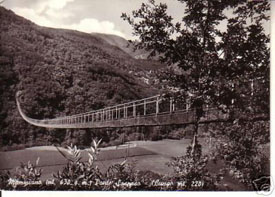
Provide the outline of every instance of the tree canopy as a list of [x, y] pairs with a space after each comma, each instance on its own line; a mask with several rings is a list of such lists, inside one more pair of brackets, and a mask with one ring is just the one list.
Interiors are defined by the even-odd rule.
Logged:
[[[269, 20], [270, 8], [270, 3], [266, 1], [228, 0], [177, 0], [185, 6], [181, 22], [174, 22], [173, 18], [168, 12], [167, 5], [163, 3], [158, 4], [153, 0], [149, 0], [148, 3], [143, 3], [139, 9], [133, 11], [131, 15], [123, 13], [121, 17], [133, 27], [133, 35], [139, 37], [139, 42], [135, 42], [137, 48], [144, 48], [150, 51], [150, 56], [158, 56], [160, 60], [170, 66], [162, 76], [164, 86], [171, 92], [176, 86], [178, 96], [184, 100], [189, 99], [192, 107], [196, 109], [196, 119], [192, 144], [187, 150], [186, 155], [175, 159], [171, 165], [185, 173], [183, 178], [190, 177], [200, 180], [206, 173], [204, 164], [206, 159], [201, 154], [202, 148], [197, 139], [200, 119], [204, 114], [204, 107], [211, 105], [219, 108], [228, 113], [233, 121], [222, 125], [217, 124], [215, 129], [207, 131], [220, 142], [215, 144], [216, 149], [212, 150], [215, 158], [223, 159], [227, 167], [226, 171], [230, 172], [251, 190], [253, 180], [267, 172], [264, 162], [268, 163], [268, 159], [261, 152], [259, 143], [266, 145], [269, 141], [269, 130], [266, 122], [256, 122], [252, 121], [260, 114], [269, 115], [269, 76], [270, 62], [269, 35], [265, 32], [264, 25]], [[239, 121], [242, 115], [252, 120], [249, 121]], [[227, 24], [225, 29], [221, 28], [221, 24]]]
[[[163, 3], [158, 4], [153, 0], [149, 0], [148, 3], [143, 3], [139, 9], [132, 12], [132, 15], [122, 14], [122, 18], [127, 21], [133, 27], [133, 35], [139, 37], [139, 42], [136, 42], [136, 48], [144, 48], [150, 51], [151, 56], [159, 56], [160, 60], [168, 64], [172, 69], [165, 73], [164, 77], [168, 87], [174, 86], [180, 88], [181, 94], [184, 98], [191, 97], [192, 104], [198, 107], [204, 104], [212, 104], [228, 108], [237, 107], [246, 110], [269, 112], [269, 37], [266, 33], [263, 27], [264, 22], [269, 20], [270, 3], [266, 1], [248, 1], [244, 0], [240, 1], [203, 0], [199, 1], [193, 0], [177, 0], [185, 5], [181, 22], [174, 22], [173, 18], [167, 11], [167, 5]], [[227, 26], [225, 30], [221, 28], [220, 23], [226, 23]]]

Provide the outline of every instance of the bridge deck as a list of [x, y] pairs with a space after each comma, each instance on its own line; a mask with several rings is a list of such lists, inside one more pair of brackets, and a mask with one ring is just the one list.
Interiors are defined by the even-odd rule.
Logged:
[[[115, 120], [111, 120], [102, 122], [89, 122], [83, 123], [62, 125], [61, 129], [65, 126], [67, 128], [116, 128], [123, 127], [146, 126], [153, 126], [174, 125], [191, 124], [195, 122], [195, 118], [194, 111], [189, 110], [191, 111], [176, 111], [171, 113], [167, 112], [165, 113], [155, 114], [143, 116], [139, 116], [128, 118]], [[211, 114], [212, 115], [201, 118], [200, 123], [206, 122], [224, 120], [228, 119], [228, 115], [221, 112], [222, 111], [215, 110], [211, 110]], [[58, 127], [58, 125], [55, 126]]]
[[[47, 119], [39, 120], [30, 118], [25, 115], [22, 110], [19, 102], [17, 98], [17, 103], [19, 111], [24, 120], [36, 126], [51, 128], [113, 128], [122, 127], [145, 126], [154, 126], [184, 124], [190, 124], [195, 122], [195, 109], [190, 109], [188, 104], [177, 103], [170, 99], [166, 100], [162, 99], [158, 96], [148, 98], [119, 105], [102, 109], [75, 115], [56, 118], [54, 119]], [[224, 120], [228, 119], [228, 114], [224, 114], [219, 110], [215, 108], [206, 108], [205, 111], [206, 112], [205, 117], [201, 118], [201, 122]]]

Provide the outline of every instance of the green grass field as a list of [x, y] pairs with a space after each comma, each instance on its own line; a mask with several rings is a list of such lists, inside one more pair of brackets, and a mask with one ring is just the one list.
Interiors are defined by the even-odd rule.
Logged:
[[[173, 140], [151, 141], [140, 141], [130, 142], [136, 145], [128, 149], [124, 148], [113, 149], [107, 148], [102, 149], [96, 163], [102, 171], [105, 171], [110, 165], [122, 162], [127, 157], [127, 162], [135, 162], [136, 168], [138, 170], [149, 170], [163, 174], [172, 174], [173, 172], [171, 168], [166, 165], [171, 159], [171, 157], [180, 156], [185, 154], [186, 148], [190, 143], [190, 139], [185, 139], [181, 140]], [[52, 174], [57, 172], [58, 170], [62, 170], [66, 163], [66, 159], [53, 147], [43, 149], [43, 147], [37, 147], [21, 150], [4, 152], [0, 152], [0, 171], [5, 169], [13, 171], [16, 167], [20, 165], [20, 162], [26, 163], [30, 161], [34, 163], [38, 157], [40, 158], [39, 167], [43, 169], [42, 180], [48, 179], [52, 178]], [[221, 184], [227, 184], [231, 189], [239, 191], [245, 188], [229, 176], [225, 176]], [[209, 171], [217, 173], [219, 169], [224, 165], [220, 162], [214, 163], [210, 161], [207, 167]], [[201, 139], [199, 140], [203, 147], [203, 153], [206, 154], [209, 152], [209, 146], [205, 140]], [[83, 150], [81, 154], [83, 162], [88, 160], [87, 151]]]

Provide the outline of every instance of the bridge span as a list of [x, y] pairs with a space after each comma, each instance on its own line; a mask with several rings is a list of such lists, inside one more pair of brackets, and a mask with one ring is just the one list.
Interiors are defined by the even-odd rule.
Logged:
[[[29, 123], [36, 126], [50, 128], [116, 128], [121, 127], [144, 126], [157, 126], [166, 125], [187, 124], [191, 124], [195, 122], [195, 109], [190, 108], [190, 104], [177, 101], [172, 98], [166, 98], [159, 95], [113, 106], [74, 115], [59, 117], [51, 119], [43, 119], [41, 120], [28, 117], [22, 110], [17, 93], [16, 99], [18, 110], [23, 119]], [[228, 114], [226, 114], [216, 108], [204, 108], [205, 116], [201, 118], [200, 123], [204, 122], [224, 120], [228, 119]]]

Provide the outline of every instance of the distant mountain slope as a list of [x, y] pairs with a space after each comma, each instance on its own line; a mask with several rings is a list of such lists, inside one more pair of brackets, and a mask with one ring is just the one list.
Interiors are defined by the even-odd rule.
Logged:
[[[50, 118], [58, 116], [78, 113], [124, 102], [157, 94], [159, 90], [152, 85], [155, 80], [155, 72], [164, 66], [159, 63], [145, 60], [136, 60], [128, 53], [120, 49], [117, 45], [111, 44], [100, 36], [69, 30], [40, 27], [4, 8], [0, 6], [0, 34], [1, 38], [0, 53], [0, 133], [0, 145], [10, 145], [20, 143], [37, 143], [45, 144], [49, 137], [45, 129], [31, 126], [24, 122], [18, 113], [15, 103], [14, 94], [19, 90], [23, 91], [23, 107], [28, 116], [35, 118]], [[57, 131], [55, 135], [60, 135]]]
[[122, 50], [128, 54], [132, 57], [136, 59], [147, 59], [149, 54], [147, 51], [143, 50], [134, 50], [133, 44], [132, 44], [125, 39], [121, 37], [115, 35], [105, 34], [96, 33], [92, 33], [92, 35], [93, 35], [100, 38], [104, 40], [108, 43], [114, 46], [116, 46], [120, 48]]

